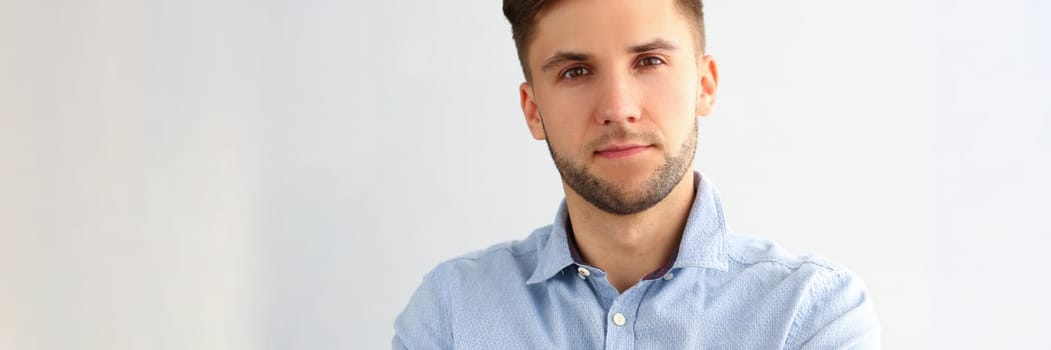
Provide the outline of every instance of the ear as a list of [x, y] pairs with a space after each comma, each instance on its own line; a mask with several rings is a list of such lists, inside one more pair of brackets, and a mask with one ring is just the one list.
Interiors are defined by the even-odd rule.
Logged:
[[545, 140], [546, 136], [540, 114], [533, 95], [533, 90], [531, 86], [528, 82], [523, 82], [520, 86], [520, 90], [521, 108], [530, 131], [534, 139], [539, 140]]
[[718, 72], [716, 63], [713, 57], [709, 55], [705, 55], [698, 63], [698, 91], [696, 111], [696, 116], [706, 116], [710, 114], [714, 106], [718, 87]]

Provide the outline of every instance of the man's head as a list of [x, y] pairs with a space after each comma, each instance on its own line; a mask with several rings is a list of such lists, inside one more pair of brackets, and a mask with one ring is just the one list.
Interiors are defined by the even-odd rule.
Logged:
[[626, 215], [641, 212], [662, 201], [691, 169], [696, 146], [697, 118], [709, 113], [714, 102], [717, 83], [715, 64], [711, 57], [704, 55], [704, 38], [700, 0], [504, 0], [504, 11], [512, 25], [517, 48], [527, 81], [520, 86], [522, 109], [534, 139], [545, 140], [566, 185], [594, 206], [611, 214]]

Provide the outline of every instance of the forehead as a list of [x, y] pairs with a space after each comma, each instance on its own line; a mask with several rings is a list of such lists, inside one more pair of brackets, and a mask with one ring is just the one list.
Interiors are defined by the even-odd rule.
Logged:
[[693, 35], [693, 27], [687, 17], [678, 7], [675, 0], [560, 0], [548, 4], [537, 14], [534, 24], [534, 34], [529, 53], [531, 65], [559, 50], [570, 50], [589, 53], [598, 56], [615, 52], [624, 54], [625, 48], [659, 38], [675, 42], [680, 47], [685, 49], [697, 47]]

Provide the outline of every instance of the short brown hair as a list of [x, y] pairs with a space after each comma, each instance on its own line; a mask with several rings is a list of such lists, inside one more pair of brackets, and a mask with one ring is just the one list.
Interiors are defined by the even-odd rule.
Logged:
[[[523, 73], [527, 81], [532, 81], [527, 59], [528, 47], [533, 35], [536, 15], [546, 3], [556, 0], [503, 0], [503, 11], [512, 28], [512, 34]], [[680, 10], [690, 17], [694, 18], [696, 39], [698, 44], [697, 49], [699, 53], [703, 53], [705, 46], [705, 36], [702, 0], [675, 0]]]

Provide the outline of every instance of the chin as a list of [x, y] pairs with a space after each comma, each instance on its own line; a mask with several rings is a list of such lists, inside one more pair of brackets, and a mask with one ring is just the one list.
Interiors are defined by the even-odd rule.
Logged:
[[655, 175], [658, 170], [663, 164], [663, 158], [654, 157], [649, 159], [635, 159], [627, 161], [618, 161], [614, 162], [602, 161], [594, 162], [591, 168], [596, 175], [610, 178], [633, 179], [646, 179]]
[[595, 175], [621, 189], [628, 193], [633, 193], [645, 188], [655, 175], [656, 169], [649, 167], [637, 167], [619, 166], [600, 173], [596, 173]]

